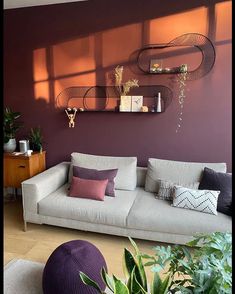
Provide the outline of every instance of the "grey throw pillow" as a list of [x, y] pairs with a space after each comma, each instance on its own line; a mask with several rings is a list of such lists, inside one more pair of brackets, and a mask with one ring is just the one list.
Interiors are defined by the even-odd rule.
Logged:
[[[161, 199], [171, 201], [173, 200], [173, 196], [174, 186], [179, 185], [183, 185], [180, 183], [176, 183], [169, 181], [163, 180], [159, 180], [159, 190], [156, 196], [157, 199]], [[198, 189], [199, 185], [199, 182], [193, 182], [195, 183], [184, 184], [185, 187], [192, 189]]]
[[180, 186], [176, 186], [174, 187], [173, 196], [173, 202], [172, 206], [177, 207], [195, 210], [206, 213], [217, 215], [217, 206], [218, 198], [220, 191], [210, 190], [196, 190], [187, 188]]

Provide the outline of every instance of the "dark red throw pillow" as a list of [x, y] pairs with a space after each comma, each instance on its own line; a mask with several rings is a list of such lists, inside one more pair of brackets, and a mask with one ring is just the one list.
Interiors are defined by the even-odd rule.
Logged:
[[103, 201], [104, 199], [105, 191], [108, 181], [108, 179], [102, 180], [95, 180], [81, 179], [77, 177], [73, 177], [69, 193], [69, 196], [72, 197], [84, 198], [98, 200]]
[[114, 187], [115, 183], [114, 182], [114, 178], [116, 177], [118, 170], [119, 169], [101, 170], [100, 170], [85, 168], [77, 166], [73, 166], [73, 175], [74, 177], [78, 177], [82, 179], [99, 180], [101, 180], [108, 179], [108, 183], [105, 191], [105, 195], [114, 197], [115, 195]]

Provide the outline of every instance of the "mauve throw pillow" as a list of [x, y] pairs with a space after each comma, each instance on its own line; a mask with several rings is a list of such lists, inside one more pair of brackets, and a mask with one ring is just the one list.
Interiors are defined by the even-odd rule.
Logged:
[[73, 176], [78, 177], [82, 179], [99, 180], [101, 180], [108, 179], [108, 183], [105, 191], [105, 195], [114, 197], [115, 195], [114, 187], [115, 185], [114, 178], [116, 177], [118, 170], [119, 169], [101, 170], [85, 168], [77, 166], [73, 166]]
[[108, 179], [102, 180], [95, 180], [81, 179], [77, 177], [72, 177], [72, 181], [69, 193], [69, 196], [72, 197], [85, 198], [103, 201], [104, 199], [105, 191], [108, 181]]
[[218, 199], [217, 210], [218, 211], [231, 216], [232, 214], [232, 174], [217, 172], [209, 168], [205, 167], [203, 173], [202, 178], [199, 185], [199, 189], [217, 190], [221, 191], [220, 192]]

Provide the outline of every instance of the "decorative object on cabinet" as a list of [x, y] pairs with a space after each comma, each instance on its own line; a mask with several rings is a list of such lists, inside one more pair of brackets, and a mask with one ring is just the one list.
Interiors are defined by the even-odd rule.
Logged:
[[[144, 47], [139, 49], [136, 55], [136, 62], [138, 67], [140, 71], [146, 74], [175, 74], [188, 71], [188, 80], [195, 80], [200, 78], [206, 75], [212, 68], [214, 64], [215, 60], [215, 50], [213, 45], [209, 38], [201, 34], [195, 33], [187, 33], [180, 36], [165, 44], [161, 44], [147, 45]], [[175, 53], [177, 55], [181, 54], [179, 53], [180, 46], [182, 51], [184, 46], [189, 48], [184, 49], [184, 53], [194, 53], [194, 47], [201, 52], [201, 63], [194, 70], [190, 71], [185, 67], [185, 63], [177, 67], [169, 68], [163, 68], [159, 71], [155, 70], [154, 71], [149, 69], [149, 58], [150, 60], [150, 64], [156, 60], [156, 54], [153, 55], [153, 57], [149, 56], [148, 60], [145, 55], [147, 51], [165, 49], [176, 48]], [[166, 56], [172, 57], [173, 53], [169, 54], [169, 51]], [[162, 55], [160, 55], [161, 59], [163, 58]]]
[[33, 128], [31, 128], [29, 136], [29, 140], [31, 145], [31, 147], [33, 150], [34, 151], [42, 152], [42, 140], [43, 138], [40, 126]]
[[[45, 170], [46, 166], [45, 160], [45, 156], [46, 152], [42, 150], [42, 153], [38, 152], [34, 152], [30, 155], [32, 156], [21, 155], [23, 154], [16, 155], [13, 153], [4, 153], [4, 187], [12, 187], [16, 189], [21, 188], [21, 182]], [[16, 190], [14, 191], [17, 192]]]
[[120, 95], [121, 96], [125, 96], [130, 92], [131, 88], [135, 87], [139, 87], [138, 82], [138, 80], [134, 79], [128, 80], [127, 82], [123, 83], [123, 73], [124, 67], [119, 65], [115, 68], [114, 73], [115, 81], [115, 85], [117, 88]]
[[72, 128], [70, 127], [74, 128], [75, 124], [75, 119], [77, 111], [77, 108], [73, 107], [75, 108], [70, 109], [72, 108], [69, 108], [65, 109], [65, 111], [69, 119], [69, 127]]
[[21, 153], [25, 153], [28, 152], [26, 151], [30, 149], [29, 144], [29, 140], [19, 140], [19, 148]]
[[19, 112], [13, 112], [9, 107], [5, 107], [4, 110], [3, 127], [4, 143], [4, 147], [3, 145], [4, 152], [11, 152], [15, 151], [16, 147], [16, 141], [15, 136], [17, 132], [22, 125], [22, 122], [18, 122], [17, 120], [21, 115], [21, 113]]
[[[120, 98], [119, 93], [116, 86], [103, 86], [87, 87], [70, 87], [65, 89], [57, 96], [56, 100], [56, 104], [58, 108], [68, 108], [76, 107], [79, 113], [84, 112], [123, 112], [119, 110], [120, 102]], [[144, 111], [140, 109], [139, 112], [146, 112], [150, 113], [153, 105], [156, 107], [156, 97], [160, 91], [161, 95], [161, 98], [164, 105], [164, 109], [162, 111], [163, 113], [172, 101], [173, 93], [171, 89], [165, 86], [161, 85], [152, 85], [150, 86], [141, 86], [130, 89], [129, 96], [143, 96], [143, 100], [142, 105], [147, 107]], [[131, 112], [131, 107], [129, 111], [125, 110], [125, 112]], [[148, 108], [148, 111], [145, 110]]]

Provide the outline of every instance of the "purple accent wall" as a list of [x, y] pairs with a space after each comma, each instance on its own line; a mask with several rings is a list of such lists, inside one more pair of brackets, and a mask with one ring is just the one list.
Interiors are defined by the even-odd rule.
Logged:
[[[17, 140], [26, 138], [31, 127], [41, 126], [44, 138], [44, 148], [47, 152], [47, 167], [70, 159], [70, 154], [75, 151], [93, 154], [117, 156], [138, 156], [138, 165], [146, 166], [148, 157], [183, 161], [204, 162], [227, 162], [228, 172], [232, 170], [231, 115], [231, 37], [231, 1], [172, 1], [140, 0], [136, 1], [132, 0], [124, 1], [95, 0], [74, 3], [5, 10], [4, 15], [4, 105], [22, 113], [24, 128], [17, 135]], [[155, 115], [151, 114], [125, 113], [86, 113], [78, 114], [74, 130], [68, 127], [68, 121], [63, 108], [58, 107], [56, 97], [63, 89], [72, 86], [111, 85], [109, 75], [117, 65], [124, 65], [125, 74], [123, 79], [134, 78], [138, 79], [140, 85], [149, 85], [160, 84], [170, 87], [174, 93], [173, 101], [164, 113]], [[215, 46], [216, 60], [213, 68], [204, 78], [187, 82], [182, 124], [180, 132], [176, 133], [177, 120], [179, 111], [177, 83], [168, 76], [157, 76], [135, 75], [129, 68], [130, 62], [129, 57], [133, 51], [147, 44], [168, 42], [178, 36], [189, 32], [200, 33], [209, 37]], [[193, 61], [194, 56], [185, 56]], [[180, 63], [185, 57], [180, 56]]]

